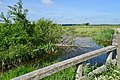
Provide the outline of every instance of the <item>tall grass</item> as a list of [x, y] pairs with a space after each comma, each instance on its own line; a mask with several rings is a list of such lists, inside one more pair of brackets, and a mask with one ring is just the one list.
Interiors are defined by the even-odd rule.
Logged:
[[76, 72], [75, 67], [71, 67], [69, 68], [68, 68], [59, 72], [47, 77], [41, 80], [74, 80]]
[[21, 75], [29, 72], [35, 70], [35, 68], [30, 66], [22, 66], [18, 67], [15, 69], [10, 70], [5, 73], [0, 74], [0, 80], [9, 80], [13, 78]]
[[107, 46], [112, 44], [112, 42], [114, 31], [113, 29], [106, 29], [96, 32], [96, 35], [95, 33], [93, 37], [92, 35], [92, 37], [98, 44], [103, 46]]

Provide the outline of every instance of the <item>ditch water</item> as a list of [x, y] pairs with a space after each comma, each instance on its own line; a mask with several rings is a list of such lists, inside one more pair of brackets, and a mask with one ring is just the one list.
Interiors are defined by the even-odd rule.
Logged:
[[[103, 48], [99, 45], [97, 44], [95, 44], [97, 43], [90, 38], [88, 37], [75, 37], [73, 41], [72, 45], [76, 45], [77, 47], [62, 48], [61, 50], [62, 52], [61, 58], [60, 56], [59, 58], [61, 61], [74, 57], [88, 52], [93, 51], [97, 49]], [[89, 65], [93, 65], [97, 64], [99, 66], [105, 63], [107, 56], [106, 52], [105, 54], [103, 54], [94, 58], [91, 59], [85, 62], [86, 64], [86, 62], [89, 63], [91, 64]]]

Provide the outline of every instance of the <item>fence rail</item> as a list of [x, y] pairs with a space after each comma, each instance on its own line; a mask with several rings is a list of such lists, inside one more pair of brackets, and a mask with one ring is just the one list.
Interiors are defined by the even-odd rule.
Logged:
[[71, 58], [67, 60], [57, 63], [47, 67], [34, 71], [26, 74], [19, 77], [14, 78], [11, 80], [36, 80], [41, 79], [45, 77], [55, 73], [64, 69], [72, 66], [83, 62], [90, 59], [105, 53], [108, 52], [113, 51], [117, 49], [116, 46], [109, 46], [104, 48], [103, 48], [90, 52], [86, 53], [76, 57]]

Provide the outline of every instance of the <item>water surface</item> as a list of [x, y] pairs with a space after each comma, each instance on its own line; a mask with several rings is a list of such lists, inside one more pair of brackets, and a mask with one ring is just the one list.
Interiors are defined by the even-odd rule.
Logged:
[[[62, 55], [63, 56], [59, 57], [61, 61], [74, 57], [80, 55], [84, 54], [88, 52], [96, 50], [102, 48], [100, 45], [96, 44], [96, 42], [90, 38], [88, 37], [75, 37], [73, 40], [72, 45], [76, 45], [78, 47], [74, 47], [70, 48], [72, 47], [60, 49], [62, 50]], [[107, 56], [107, 54], [103, 54], [99, 56], [91, 59], [86, 62], [88, 62], [92, 65], [99, 64], [97, 65], [101, 65], [105, 63]]]

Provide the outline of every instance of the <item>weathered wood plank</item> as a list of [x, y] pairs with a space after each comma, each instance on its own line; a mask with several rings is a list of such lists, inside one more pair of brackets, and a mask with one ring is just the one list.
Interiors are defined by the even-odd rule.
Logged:
[[120, 45], [117, 50], [117, 66], [120, 67]]
[[114, 46], [118, 46], [117, 39], [117, 30], [115, 28], [115, 32], [113, 36], [112, 45]]
[[83, 46], [73, 45], [61, 44], [54, 44], [55, 46], [62, 47], [78, 47], [83, 48], [90, 47], [92, 46]]
[[52, 74], [64, 69], [72, 66], [85, 61], [92, 58], [100, 55], [104, 53], [104, 52], [108, 52], [116, 49], [116, 46], [110, 46], [103, 48], [90, 52], [86, 53], [76, 57], [63, 61], [52, 65], [38, 70], [31, 72], [16, 78], [11, 79], [14, 80], [24, 80], [22, 79], [27, 80], [36, 80], [41, 79]]
[[62, 47], [78, 47], [74, 45], [73, 45], [61, 44], [54, 44], [55, 46]]
[[[112, 45], [117, 47], [117, 50], [114, 52], [117, 52], [113, 54], [116, 59], [117, 57], [117, 66], [120, 67], [120, 44], [119, 39], [120, 41], [120, 34], [117, 34], [117, 30], [118, 31], [116, 28], [115, 31], [113, 38]], [[117, 55], [117, 56], [116, 57], [116, 55]]]
[[80, 64], [77, 69], [76, 78], [75, 80], [77, 80], [82, 77], [82, 70], [83, 64]]
[[112, 59], [113, 52], [108, 52], [108, 54], [107, 52], [108, 56], [106, 60], [106, 63], [109, 63]]
[[117, 51], [117, 66], [120, 67], [120, 40], [119, 42], [120, 38], [120, 34], [116, 34], [117, 44], [118, 42]]
[[117, 66], [120, 67], [120, 41], [119, 43], [120, 39], [120, 34], [115, 34], [113, 38], [113, 42], [112, 45], [117, 46], [117, 52], [116, 50], [117, 54]]

